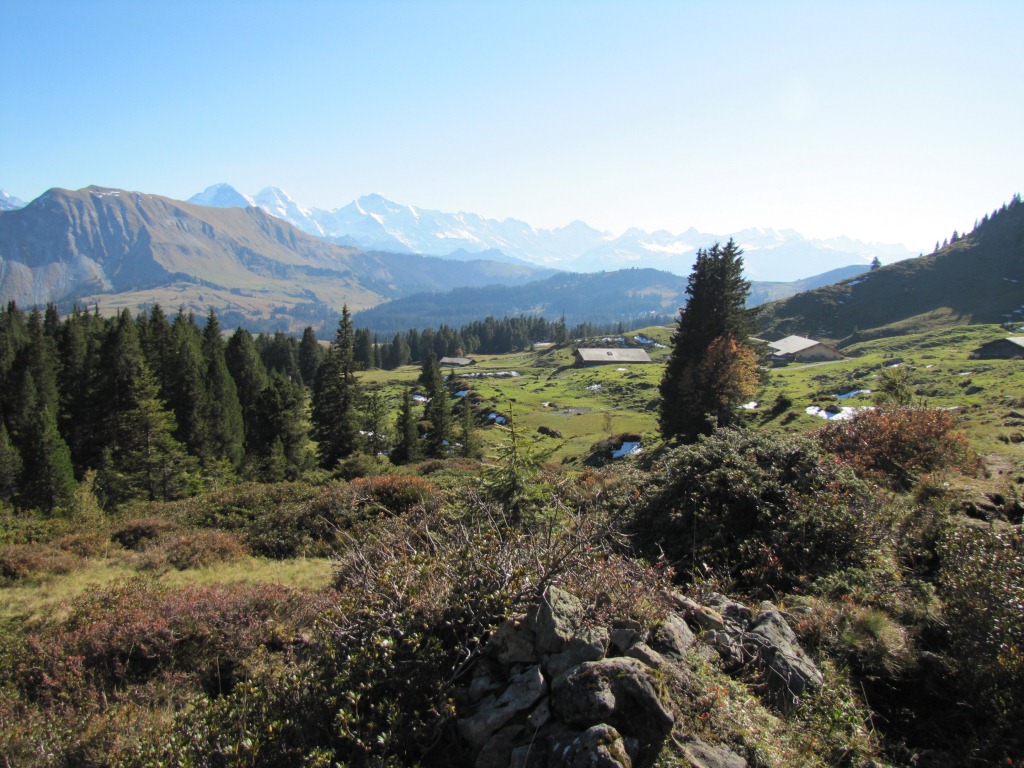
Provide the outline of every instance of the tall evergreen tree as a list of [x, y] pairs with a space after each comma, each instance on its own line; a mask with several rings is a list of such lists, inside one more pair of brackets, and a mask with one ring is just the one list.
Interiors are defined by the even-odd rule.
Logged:
[[21, 458], [9, 435], [7, 428], [0, 417], [0, 500], [11, 500], [17, 492], [18, 485], [22, 471], [22, 463]]
[[402, 403], [396, 423], [397, 443], [391, 455], [392, 461], [397, 464], [403, 464], [415, 461], [420, 457], [420, 442], [417, 427], [417, 422], [411, 388], [407, 387], [403, 393]]
[[22, 464], [19, 499], [21, 507], [38, 509], [49, 513], [69, 507], [73, 501], [76, 486], [71, 458], [70, 450], [58, 431], [55, 407], [52, 405], [36, 410], [29, 424], [21, 454]]
[[672, 339], [672, 350], [660, 386], [661, 401], [659, 424], [662, 435], [667, 438], [676, 437], [689, 441], [712, 430], [716, 424], [708, 421], [708, 413], [719, 417], [724, 411], [721, 401], [721, 392], [709, 391], [702, 380], [701, 365], [713, 343], [719, 338], [728, 338], [744, 346], [753, 328], [752, 314], [744, 308], [750, 285], [743, 277], [742, 250], [730, 239], [724, 248], [717, 243], [710, 248], [699, 250], [687, 286], [688, 302], [680, 311], [677, 327]]
[[392, 446], [392, 426], [389, 422], [389, 403], [380, 390], [365, 392], [362, 405], [363, 415], [364, 451], [370, 455], [387, 454]]
[[298, 349], [298, 363], [302, 379], [305, 385], [312, 387], [316, 373], [324, 354], [315, 332], [311, 325], [305, 327]]
[[211, 454], [204, 411], [207, 398], [199, 331], [192, 318], [179, 311], [172, 324], [174, 363], [170, 395], [167, 401], [174, 414], [177, 425], [175, 437], [184, 444], [192, 455], [204, 459]]
[[92, 445], [96, 439], [93, 426], [91, 387], [96, 381], [96, 358], [99, 342], [93, 335], [91, 316], [75, 307], [64, 321], [58, 344], [58, 354], [61, 361], [58, 382], [60, 408], [58, 416], [59, 427], [70, 448], [77, 475], [81, 476], [87, 467]]
[[272, 482], [286, 478], [295, 479], [307, 466], [308, 434], [305, 416], [306, 408], [305, 388], [298, 382], [291, 381], [282, 374], [275, 372], [259, 397], [256, 410], [257, 415], [249, 460], [257, 476], [266, 481]]
[[430, 350], [424, 362], [422, 376], [429, 400], [425, 410], [425, 419], [430, 422], [429, 432], [427, 438], [427, 452], [430, 457], [439, 458], [449, 455], [453, 432], [451, 398], [440, 367], [437, 363], [434, 352]]
[[166, 401], [170, 401], [175, 375], [175, 340], [171, 325], [159, 303], [155, 303], [152, 308], [144, 326], [146, 331], [140, 335], [145, 360], [157, 383], [161, 397]]
[[173, 438], [174, 423], [172, 414], [166, 410], [158, 395], [158, 387], [151, 373], [143, 365], [133, 380], [131, 390], [131, 405], [117, 415], [115, 438], [105, 451], [101, 468], [97, 476], [97, 490], [109, 506], [133, 499], [160, 501], [181, 498], [196, 489], [197, 461], [187, 455], [183, 445]]
[[258, 402], [263, 391], [269, 383], [269, 378], [257, 350], [251, 334], [243, 328], [238, 328], [232, 336], [225, 349], [225, 358], [228, 370], [235, 384], [242, 411], [245, 439], [245, 449], [247, 454], [255, 451], [259, 448], [254, 441], [254, 431], [258, 416]]
[[202, 336], [202, 346], [205, 363], [205, 386], [206, 390], [205, 417], [213, 459], [226, 459], [235, 469], [239, 466], [244, 454], [244, 430], [242, 410], [236, 385], [228, 370], [225, 358], [225, 346], [221, 333], [219, 322], [214, 311], [210, 308]]
[[335, 338], [317, 373], [313, 394], [312, 411], [313, 438], [318, 444], [318, 453], [321, 466], [331, 469], [342, 459], [352, 454], [357, 447], [358, 429], [355, 409], [359, 394], [355, 374], [354, 349], [354, 334], [348, 307], [344, 306]]
[[460, 408], [460, 424], [459, 455], [466, 458], [478, 459], [482, 457], [483, 452], [476, 423], [474, 418], [473, 409], [467, 397], [463, 397]]
[[87, 462], [90, 467], [99, 466], [103, 449], [111, 445], [115, 438], [117, 419], [134, 405], [134, 387], [141, 370], [145, 367], [137, 327], [129, 312], [126, 308], [113, 318], [103, 338], [99, 354], [99, 361], [90, 390], [90, 411], [93, 427], [93, 437]]

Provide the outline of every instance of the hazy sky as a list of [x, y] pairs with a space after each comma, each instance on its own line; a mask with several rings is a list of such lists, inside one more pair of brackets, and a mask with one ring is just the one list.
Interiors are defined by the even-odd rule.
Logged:
[[795, 229], [811, 237], [845, 235], [924, 250], [1024, 190], [1024, 1], [961, 2], [600, 2], [429, 2], [79, 0], [0, 0], [0, 187], [28, 201], [52, 186], [75, 189], [94, 184], [186, 198], [212, 184], [224, 181], [249, 194], [276, 184], [305, 206], [336, 208], [372, 191], [414, 206], [522, 219], [538, 227], [555, 227], [579, 219], [617, 234], [627, 227], [726, 233], [752, 226]]

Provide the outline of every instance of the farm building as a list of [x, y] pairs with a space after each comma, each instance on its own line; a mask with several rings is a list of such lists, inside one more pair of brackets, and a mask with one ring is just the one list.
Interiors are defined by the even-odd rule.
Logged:
[[843, 355], [832, 347], [812, 339], [794, 335], [792, 335], [774, 342], [767, 342], [772, 354], [773, 361], [782, 364], [795, 361], [804, 362], [839, 360], [843, 359]]
[[579, 348], [574, 351], [575, 365], [579, 367], [606, 364], [627, 364], [648, 363], [652, 362], [646, 351], [642, 349], [595, 348]]
[[1024, 335], [993, 340], [982, 345], [971, 353], [971, 358], [992, 359], [1024, 359]]
[[439, 366], [443, 367], [447, 366], [452, 367], [461, 367], [475, 364], [475, 359], [462, 357], [442, 357], [438, 362]]

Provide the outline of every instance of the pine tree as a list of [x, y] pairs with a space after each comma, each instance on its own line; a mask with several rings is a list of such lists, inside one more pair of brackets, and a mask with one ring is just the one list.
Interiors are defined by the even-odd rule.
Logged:
[[312, 387], [316, 375], [316, 371], [323, 357], [323, 351], [317, 339], [314, 329], [310, 326], [305, 327], [298, 349], [298, 364], [303, 382], [308, 386]]
[[452, 411], [450, 394], [445, 383], [443, 374], [432, 350], [424, 362], [421, 376], [429, 401], [425, 410], [425, 419], [430, 425], [427, 437], [427, 454], [434, 458], [443, 458], [449, 454], [452, 437]]
[[403, 393], [402, 403], [396, 423], [397, 443], [391, 455], [392, 461], [397, 464], [403, 464], [415, 461], [420, 457], [420, 442], [417, 427], [417, 421], [415, 415], [411, 388], [406, 388]]
[[16, 495], [19, 481], [22, 471], [22, 463], [21, 458], [9, 435], [6, 425], [0, 417], [0, 500], [10, 500]]
[[472, 405], [466, 396], [461, 401], [460, 418], [460, 426], [459, 455], [465, 458], [478, 459], [482, 457], [482, 448], [478, 430], [475, 422]]
[[744, 308], [750, 285], [743, 277], [742, 250], [730, 239], [724, 248], [717, 243], [709, 249], [700, 249], [686, 289], [688, 297], [687, 305], [681, 309], [677, 327], [672, 339], [673, 348], [660, 385], [661, 403], [659, 422], [662, 435], [667, 438], [678, 437], [689, 441], [712, 430], [716, 424], [707, 420], [708, 413], [720, 419], [725, 412], [721, 392], [707, 390], [703, 385], [700, 367], [716, 339], [729, 339], [744, 346], [753, 326], [751, 314]]
[[244, 430], [242, 412], [235, 383], [228, 370], [225, 358], [225, 346], [216, 315], [211, 308], [208, 314], [202, 336], [202, 346], [205, 365], [205, 379], [206, 399], [204, 413], [213, 459], [227, 459], [232, 467], [239, 467], [244, 454]]
[[260, 448], [254, 437], [255, 426], [258, 418], [258, 402], [263, 391], [269, 385], [269, 378], [261, 360], [251, 334], [243, 328], [238, 328], [232, 336], [225, 349], [225, 359], [228, 370], [235, 384], [242, 411], [244, 429], [246, 454], [256, 453]]
[[344, 305], [336, 336], [318, 371], [314, 386], [312, 409], [313, 437], [318, 444], [318, 453], [321, 466], [332, 470], [340, 460], [352, 454], [357, 446], [358, 430], [355, 411], [355, 405], [358, 399], [358, 385], [355, 378], [355, 364], [353, 356], [354, 335], [348, 308]]
[[69, 447], [59, 433], [54, 405], [36, 411], [29, 425], [24, 445], [21, 452], [22, 464], [19, 499], [20, 507], [33, 508], [49, 513], [69, 507], [73, 501], [76, 487]]
[[207, 398], [199, 331], [191, 316], [186, 317], [180, 310], [172, 325], [172, 330], [174, 349], [172, 387], [167, 401], [174, 415], [177, 427], [174, 437], [185, 445], [190, 454], [205, 460], [211, 453], [204, 411], [205, 402]]
[[110, 507], [132, 499], [164, 501], [183, 497], [196, 490], [198, 467], [195, 459], [188, 456], [183, 445], [172, 436], [175, 430], [173, 417], [160, 400], [157, 385], [151, 373], [143, 365], [132, 382], [131, 405], [117, 415], [115, 438], [105, 451], [96, 482], [99, 494]]

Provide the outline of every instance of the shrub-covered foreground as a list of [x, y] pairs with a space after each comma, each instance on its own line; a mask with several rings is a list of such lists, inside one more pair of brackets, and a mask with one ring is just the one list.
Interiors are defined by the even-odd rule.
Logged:
[[[686, 446], [647, 453], [645, 467], [631, 462], [568, 476], [539, 473], [531, 478], [541, 509], [520, 521], [487, 493], [471, 466], [422, 465], [423, 475], [384, 475], [325, 485], [246, 485], [184, 501], [127, 508], [118, 518], [83, 521], [8, 518], [0, 553], [3, 587], [52, 583], [103, 557], [122, 563], [139, 575], [89, 590], [40, 620], [7, 619], [0, 632], [0, 754], [8, 765], [251, 766], [471, 765], [479, 757], [457, 726], [489, 640], [508, 617], [527, 615], [553, 583], [580, 600], [585, 626], [643, 635], [681, 605], [702, 606], [689, 625], [699, 638], [673, 670], [651, 673], [674, 725], [656, 760], [663, 765], [693, 765], [695, 743], [755, 765], [1019, 765], [1024, 758], [1024, 635], [1024, 545], [1018, 525], [968, 525], [955, 511], [956, 499], [941, 493], [903, 493], [879, 475], [879, 462], [845, 461], [831, 434], [802, 440], [729, 430]], [[715, 628], [717, 615], [781, 615], [821, 674], [822, 684], [780, 708], [767, 671], [740, 659]], [[167, 585], [164, 573], [203, 573], [243, 557], [291, 558], [328, 554], [335, 560], [330, 586], [313, 592], [270, 583]], [[526, 719], [511, 719], [507, 728], [526, 728]]]

